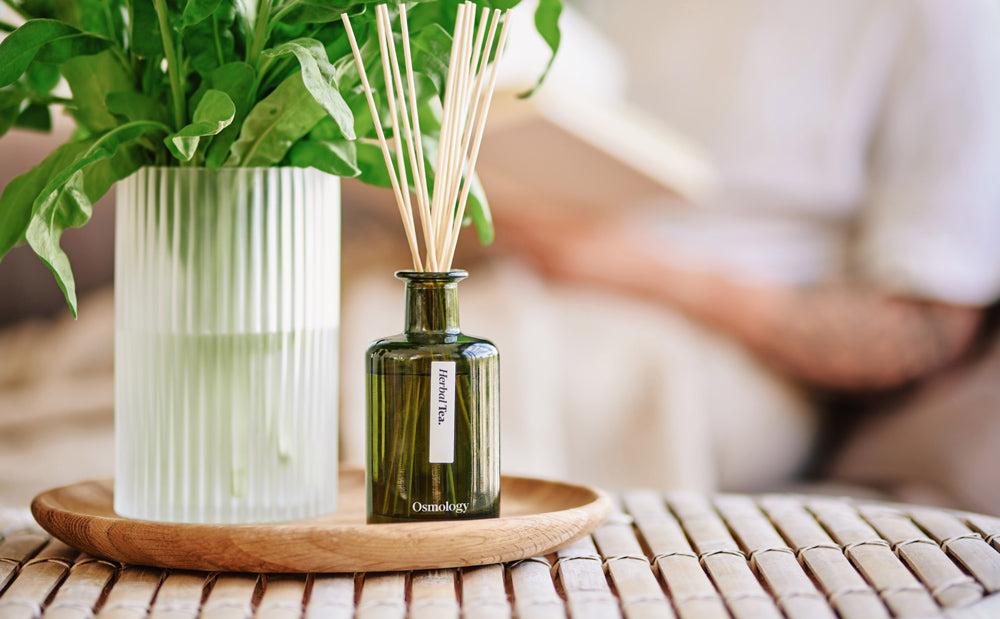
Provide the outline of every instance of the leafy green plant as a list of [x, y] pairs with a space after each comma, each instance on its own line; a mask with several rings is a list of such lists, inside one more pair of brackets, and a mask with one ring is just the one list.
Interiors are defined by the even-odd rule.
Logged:
[[[339, 176], [355, 176], [374, 185], [389, 185], [383, 162], [374, 143], [375, 132], [340, 16], [350, 14], [373, 85], [382, 82], [372, 0], [2, 0], [26, 20], [0, 42], [0, 136], [14, 126], [43, 130], [51, 128], [51, 105], [64, 106], [78, 126], [71, 140], [59, 147], [34, 168], [10, 182], [0, 196], [0, 260], [13, 246], [26, 241], [53, 273], [72, 312], [76, 313], [75, 285], [69, 261], [58, 242], [65, 229], [83, 226], [90, 218], [93, 204], [116, 182], [143, 166], [311, 166]], [[426, 148], [433, 150], [440, 127], [441, 100], [458, 0], [417, 0], [409, 10], [417, 93]], [[558, 24], [563, 0], [539, 0], [534, 25], [555, 56], [560, 40]], [[491, 242], [493, 234], [487, 201], [477, 183], [469, 204], [469, 217], [483, 243]], [[482, 7], [512, 9], [522, 0], [473, 0]], [[63, 78], [72, 96], [65, 99], [52, 93]]]

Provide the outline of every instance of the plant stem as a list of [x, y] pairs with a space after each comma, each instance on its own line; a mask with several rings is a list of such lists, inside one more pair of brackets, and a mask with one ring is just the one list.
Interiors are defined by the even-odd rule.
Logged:
[[179, 69], [179, 59], [175, 49], [168, 19], [165, 0], [153, 0], [163, 44], [164, 52], [167, 61], [175, 126], [175, 130], [181, 129], [185, 124], [185, 116], [182, 84]]
[[225, 64], [224, 56], [218, 34], [218, 20], [214, 12], [211, 17], [212, 23], [213, 39], [219, 67]]
[[269, 23], [272, 4], [272, 0], [260, 0], [254, 28], [253, 39], [246, 58], [247, 63], [259, 69], [259, 65], [260, 55], [263, 49], [269, 34]]

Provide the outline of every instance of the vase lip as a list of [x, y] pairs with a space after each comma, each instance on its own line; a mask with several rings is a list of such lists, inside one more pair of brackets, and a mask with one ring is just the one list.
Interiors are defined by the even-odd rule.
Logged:
[[323, 172], [315, 168], [309, 167], [285, 165], [279, 166], [234, 166], [212, 167], [203, 165], [186, 167], [179, 166], [161, 165], [149, 164], [151, 165], [143, 165], [136, 169], [137, 172], [146, 170], [155, 171], [169, 171], [177, 173], [222, 173], [245, 172], [265, 172], [271, 170], [285, 171], [288, 170], [300, 170], [338, 178], [340, 177]]
[[458, 282], [468, 277], [468, 271], [461, 269], [453, 269], [453, 270], [441, 272], [406, 270], [400, 270], [395, 273], [396, 278], [410, 282]]

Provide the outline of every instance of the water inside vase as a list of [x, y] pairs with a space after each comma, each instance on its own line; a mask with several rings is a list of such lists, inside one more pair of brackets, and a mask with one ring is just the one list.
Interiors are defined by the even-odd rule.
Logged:
[[319, 328], [277, 333], [225, 334], [202, 335], [122, 331], [116, 333], [116, 363], [120, 364], [116, 388], [117, 473], [123, 492], [117, 494], [115, 508], [119, 513], [163, 520], [198, 522], [239, 522], [289, 519], [330, 511], [335, 507], [337, 476], [337, 423], [338, 329]]

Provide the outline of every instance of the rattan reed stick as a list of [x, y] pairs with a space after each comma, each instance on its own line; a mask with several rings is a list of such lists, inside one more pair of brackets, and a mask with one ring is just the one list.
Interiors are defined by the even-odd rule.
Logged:
[[415, 233], [413, 229], [412, 212], [407, 213], [395, 169], [382, 126], [381, 121], [364, 65], [363, 59], [348, 15], [344, 13], [341, 17], [347, 33], [357, 69], [371, 114], [379, 145], [382, 151], [385, 164], [388, 171], [391, 185], [403, 223], [404, 229], [410, 250], [414, 268], [419, 271], [423, 271], [423, 266], [420, 256]]
[[460, 197], [449, 247], [447, 248], [446, 268], [450, 270], [456, 248], [459, 234], [472, 184], [473, 175], [477, 162], [485, 130], [487, 116], [489, 112], [496, 87], [500, 59], [506, 48], [509, 25], [509, 19], [505, 17], [497, 48], [497, 57], [492, 66], [487, 91], [484, 96], [484, 100], [480, 102], [480, 109], [476, 127], [476, 133], [468, 165], [469, 172]]
[[[393, 146], [396, 158], [396, 170], [407, 223], [410, 230], [414, 229], [413, 209], [410, 194], [407, 167], [404, 155], [404, 138], [409, 136], [408, 143], [413, 144], [407, 112], [407, 108], [404, 103], [401, 111], [397, 105], [397, 101], [403, 102], [402, 84], [398, 74], [398, 69], [394, 72], [390, 61], [395, 54], [395, 44], [387, 7], [379, 4], [376, 8], [376, 18], [386, 97], [391, 125], [393, 132]], [[394, 74], [397, 81], [393, 84]], [[411, 147], [410, 152], [415, 162]]]
[[[423, 210], [423, 218], [422, 225], [426, 226], [425, 238], [430, 239], [431, 226], [430, 199], [423, 146], [422, 134], [420, 126], [419, 107], [416, 96], [416, 89], [412, 61], [407, 12], [405, 3], [400, 3], [399, 12], [406, 77], [409, 94], [409, 105], [417, 157], [417, 176], [421, 182], [418, 189]], [[436, 252], [437, 248], [431, 243], [434, 254], [431, 261], [433, 269], [438, 269]]]
[[[468, 154], [476, 128], [483, 102], [483, 95], [487, 80], [489, 53], [493, 46], [501, 11], [495, 10], [490, 21], [489, 33], [485, 39], [486, 48], [485, 61], [481, 69], [478, 69], [474, 85], [470, 80], [470, 90], [465, 93], [466, 105], [469, 112], [463, 123], [463, 129], [460, 149], [461, 153], [460, 170], [456, 176], [452, 193], [450, 193], [448, 203], [455, 204], [455, 214], [459, 222], [464, 218], [464, 213], [458, 203], [459, 199], [459, 188], [464, 176], [467, 187], [471, 181], [474, 170], [469, 167]], [[442, 242], [443, 248], [442, 252], [446, 257], [446, 268], [450, 268], [451, 260], [447, 258], [448, 249], [451, 245], [451, 240], [454, 234], [453, 229], [454, 222], [450, 222], [446, 229]], [[479, 61], [479, 48], [482, 44], [483, 40], [477, 40], [477, 53], [471, 64], [475, 68]], [[483, 24], [487, 23], [485, 11], [483, 17]]]
[[[430, 214], [427, 196], [426, 179], [418, 156], [421, 146], [414, 135], [414, 125], [419, 138], [419, 116], [415, 95], [411, 61], [407, 60], [408, 64], [406, 70], [409, 89], [408, 105], [394, 42], [388, 9], [384, 4], [376, 7], [378, 16], [385, 30], [385, 45], [382, 50], [388, 49], [388, 59], [394, 81], [394, 102], [391, 106], [399, 110], [405, 139], [418, 210], [425, 248], [425, 258], [430, 268], [435, 269], [437, 262], [437, 249], [430, 237]], [[400, 18], [403, 22], [404, 5], [400, 5]], [[398, 153], [400, 138], [397, 132], [396, 139]], [[409, 44], [405, 33], [402, 40]], [[400, 185], [407, 187], [403, 178]], [[404, 59], [410, 56], [405, 51]]]

